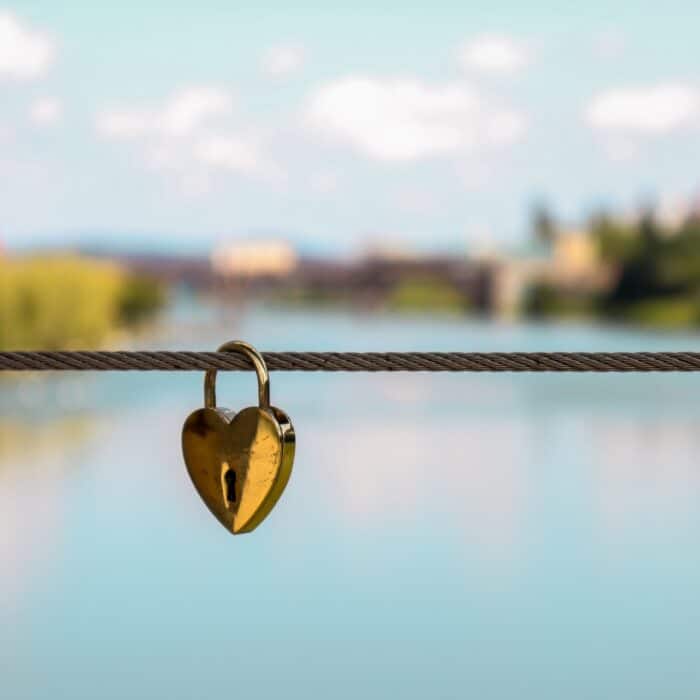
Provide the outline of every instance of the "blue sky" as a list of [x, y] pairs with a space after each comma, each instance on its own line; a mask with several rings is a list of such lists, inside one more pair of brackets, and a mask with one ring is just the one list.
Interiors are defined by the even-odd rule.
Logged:
[[101, 3], [46, 1], [0, 2], [0, 239], [17, 246], [82, 239], [169, 249], [203, 249], [218, 238], [270, 234], [289, 235], [309, 249], [349, 250], [371, 241], [406, 238], [422, 246], [495, 247], [517, 244], [526, 237], [529, 205], [542, 197], [569, 223], [581, 221], [592, 208], [605, 205], [624, 212], [652, 196], [670, 209], [696, 196], [700, 186], [700, 43], [696, 39], [700, 8], [692, 3], [502, 3], [424, 3], [421, 8], [398, 3], [310, 4], [260, 3], [239, 9], [230, 2]]

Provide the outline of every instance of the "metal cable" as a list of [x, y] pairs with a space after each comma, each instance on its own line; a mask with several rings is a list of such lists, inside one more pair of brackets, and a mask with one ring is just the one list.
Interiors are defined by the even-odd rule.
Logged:
[[[553, 352], [547, 353], [491, 352], [263, 352], [269, 370], [284, 371], [328, 371], [372, 372], [383, 371], [476, 372], [602, 372], [700, 371], [700, 353], [690, 352]], [[21, 352], [0, 352], [0, 371], [92, 370], [145, 371], [247, 370], [253, 368], [247, 358], [236, 353], [222, 352], [124, 351], [114, 352]]]

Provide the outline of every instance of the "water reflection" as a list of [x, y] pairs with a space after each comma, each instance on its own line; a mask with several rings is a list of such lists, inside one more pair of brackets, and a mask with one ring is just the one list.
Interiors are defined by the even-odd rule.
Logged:
[[354, 421], [349, 435], [342, 426], [324, 425], [314, 439], [315, 461], [328, 465], [323, 474], [326, 491], [324, 497], [345, 517], [348, 528], [369, 536], [373, 530], [389, 522], [403, 522], [410, 527], [443, 527], [460, 529], [467, 541], [500, 557], [517, 545], [518, 525], [526, 505], [526, 478], [519, 462], [519, 455], [526, 439], [524, 431], [509, 423], [469, 425], [453, 417], [440, 421], [396, 422], [389, 417], [382, 421]]
[[81, 449], [94, 430], [94, 421], [83, 415], [64, 418], [57, 418], [47, 421], [38, 421], [34, 424], [9, 418], [0, 418], [0, 475], [3, 471], [14, 470], [28, 472], [61, 470], [75, 464], [70, 458], [71, 453]]
[[[280, 696], [385, 697], [695, 697], [700, 691], [695, 649], [700, 641], [700, 565], [695, 554], [700, 533], [700, 477], [697, 467], [700, 378], [679, 376], [383, 375], [272, 375], [272, 399], [293, 417], [299, 440], [295, 470], [286, 494], [267, 522], [252, 535], [233, 539], [213, 520], [190, 485], [179, 450], [181, 422], [202, 401], [201, 373], [102, 374], [31, 379], [26, 388], [4, 386], [0, 394], [0, 570], [2, 574], [0, 649], [9, 660], [1, 682], [7, 697], [202, 697], [228, 690], [261, 698]], [[462, 322], [265, 311], [239, 319], [236, 330], [217, 323], [218, 314], [205, 306], [182, 327], [176, 314], [150, 345], [211, 348], [236, 334], [269, 349], [330, 348], [363, 349], [666, 349], [691, 346], [692, 338], [664, 338], [587, 327], [525, 327]], [[220, 376], [219, 396], [234, 409], [257, 400], [253, 377], [239, 374]], [[134, 670], [115, 678], [114, 665]]]
[[700, 446], [700, 436], [697, 429], [697, 419], [676, 417], [667, 422], [662, 418], [637, 421], [619, 420], [613, 428], [602, 422], [596, 422], [590, 429], [591, 461], [593, 476], [593, 494], [606, 536], [621, 539], [634, 538], [647, 531], [685, 531], [699, 516], [700, 478], [697, 459]]
[[0, 613], [14, 610], [30, 596], [36, 582], [48, 573], [52, 557], [60, 555], [60, 542], [63, 536], [63, 523], [67, 479], [79, 463], [79, 456], [94, 430], [92, 422], [84, 417], [76, 416], [33, 425], [4, 417], [0, 423], [0, 569], [2, 573], [2, 595], [0, 599]]

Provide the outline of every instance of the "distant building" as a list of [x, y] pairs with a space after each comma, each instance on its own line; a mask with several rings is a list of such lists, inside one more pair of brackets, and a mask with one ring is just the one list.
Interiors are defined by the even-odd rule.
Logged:
[[567, 230], [558, 234], [553, 241], [552, 254], [546, 276], [548, 282], [556, 287], [586, 293], [604, 290], [610, 285], [612, 278], [612, 270], [601, 259], [598, 243], [588, 232], [577, 230]]
[[521, 312], [523, 301], [528, 290], [535, 282], [543, 277], [547, 265], [547, 261], [534, 257], [529, 258], [502, 258], [493, 261], [490, 267], [489, 297], [488, 306], [490, 311], [497, 316], [508, 318], [518, 316]]
[[603, 291], [609, 288], [614, 278], [614, 270], [602, 261], [597, 242], [588, 232], [573, 229], [558, 232], [547, 249], [526, 251], [518, 255], [506, 256], [493, 256], [483, 262], [490, 262], [489, 307], [497, 316], [512, 317], [520, 314], [528, 290], [535, 284], [544, 284], [565, 293], [576, 294], [588, 294]]
[[272, 241], [252, 241], [231, 243], [222, 245], [216, 248], [212, 254], [211, 259], [212, 268], [216, 274], [226, 277], [245, 278], [285, 278], [295, 271], [298, 262], [296, 253], [290, 244], [283, 241]]

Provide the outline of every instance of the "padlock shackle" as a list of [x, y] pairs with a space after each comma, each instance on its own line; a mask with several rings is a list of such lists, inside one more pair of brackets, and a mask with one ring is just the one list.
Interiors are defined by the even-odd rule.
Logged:
[[[254, 347], [244, 341], [234, 340], [220, 346], [216, 352], [237, 352], [243, 354], [249, 358], [253, 364], [256, 372], [258, 383], [259, 408], [270, 408], [270, 383], [269, 374], [263, 357]], [[204, 388], [204, 408], [216, 408], [216, 370], [207, 370], [205, 375]]]

